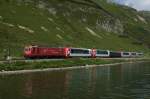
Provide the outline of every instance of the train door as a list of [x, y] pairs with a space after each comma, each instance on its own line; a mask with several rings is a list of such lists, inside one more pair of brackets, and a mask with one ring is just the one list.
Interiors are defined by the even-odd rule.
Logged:
[[66, 58], [70, 56], [70, 50], [71, 52], [70, 48], [65, 48], [65, 56]]
[[96, 58], [96, 49], [92, 49], [91, 53], [91, 57], [94, 58]]

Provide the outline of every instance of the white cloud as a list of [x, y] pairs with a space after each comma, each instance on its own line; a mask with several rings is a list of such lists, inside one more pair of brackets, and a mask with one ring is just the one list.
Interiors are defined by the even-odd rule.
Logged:
[[114, 0], [114, 1], [119, 3], [122, 4], [129, 6], [130, 6], [137, 9], [138, 10], [149, 10], [150, 12], [150, 0]]

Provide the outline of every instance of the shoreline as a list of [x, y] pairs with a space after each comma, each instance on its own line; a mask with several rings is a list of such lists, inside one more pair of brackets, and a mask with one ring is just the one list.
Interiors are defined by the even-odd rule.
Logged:
[[148, 61], [131, 61], [133, 62], [129, 61], [131, 62], [124, 62], [112, 63], [108, 64], [110, 63], [106, 64], [96, 65], [90, 65], [80, 66], [66, 67], [52, 68], [38, 69], [25, 70], [21, 70], [7, 71], [0, 71], [0, 75], [9, 75], [20, 74], [35, 73], [42, 72], [46, 72], [50, 71], [48, 72], [54, 71], [69, 70], [81, 69], [88, 68], [100, 67], [109, 66], [121, 65], [126, 64], [132, 64], [137, 63], [150, 62]]

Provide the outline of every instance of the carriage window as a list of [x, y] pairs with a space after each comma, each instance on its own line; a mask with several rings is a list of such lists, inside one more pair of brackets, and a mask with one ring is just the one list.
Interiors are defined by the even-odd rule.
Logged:
[[139, 53], [139, 55], [144, 55], [141, 53]]
[[131, 53], [132, 55], [136, 55], [136, 53]]
[[71, 49], [71, 53], [80, 54], [89, 54], [89, 50], [76, 49]]
[[97, 53], [98, 54], [108, 54], [108, 51], [102, 51], [98, 50]]
[[110, 52], [110, 54], [118, 55], [122, 54], [119, 52]]
[[129, 53], [122, 53], [125, 55], [129, 55]]

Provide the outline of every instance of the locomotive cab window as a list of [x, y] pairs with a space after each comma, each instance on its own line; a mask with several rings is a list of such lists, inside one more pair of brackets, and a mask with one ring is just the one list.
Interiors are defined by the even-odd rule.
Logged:
[[25, 51], [30, 51], [30, 48], [25, 48]]

